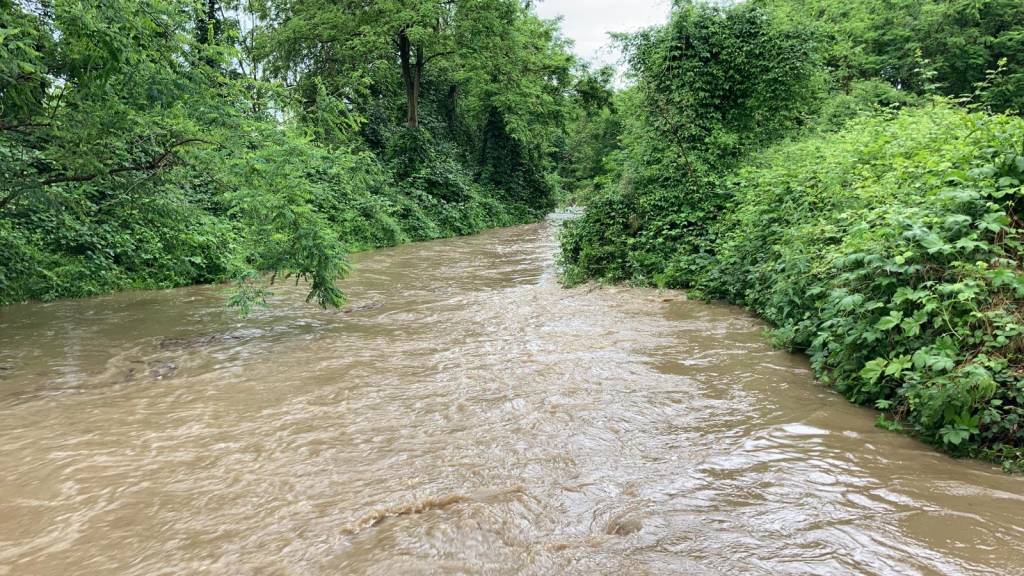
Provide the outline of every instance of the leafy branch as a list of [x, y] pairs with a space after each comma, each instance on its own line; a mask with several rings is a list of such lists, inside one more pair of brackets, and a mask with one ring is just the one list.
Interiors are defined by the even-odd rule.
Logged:
[[[130, 172], [157, 171], [163, 168], [174, 155], [176, 149], [189, 144], [205, 143], [215, 146], [214, 142], [198, 138], [179, 139], [172, 143], [159, 154], [144, 162], [120, 166], [104, 171], [85, 174], [62, 174], [53, 176], [40, 181], [38, 185], [42, 187], [65, 183], [83, 183], [107, 176]], [[10, 193], [0, 201], [0, 211], [5, 208], [16, 199], [32, 188], [24, 187]]]

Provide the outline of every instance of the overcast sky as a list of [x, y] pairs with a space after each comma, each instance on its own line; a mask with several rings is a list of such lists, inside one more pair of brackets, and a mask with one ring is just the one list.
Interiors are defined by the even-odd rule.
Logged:
[[618, 52], [608, 50], [608, 32], [633, 31], [666, 21], [670, 10], [671, 0], [539, 0], [536, 5], [538, 14], [544, 18], [564, 17], [562, 28], [566, 36], [574, 40], [576, 53], [582, 57], [597, 64], [615, 64], [618, 59]]

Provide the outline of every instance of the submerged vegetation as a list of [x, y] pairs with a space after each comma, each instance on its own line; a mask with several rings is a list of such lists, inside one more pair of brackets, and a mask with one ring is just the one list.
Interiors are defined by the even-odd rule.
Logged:
[[83, 296], [127, 288], [155, 288], [235, 279], [244, 286], [233, 301], [246, 309], [264, 293], [263, 272], [309, 278], [311, 299], [329, 307], [344, 299], [335, 282], [348, 271], [347, 251], [461, 234], [537, 219], [554, 206], [561, 127], [573, 104], [573, 70], [578, 69], [554, 23], [539, 20], [521, 0], [412, 1], [234, 0], [105, 0], [92, 2], [0, 0], [0, 304], [24, 300]]
[[747, 305], [772, 323], [778, 344], [810, 353], [815, 373], [853, 401], [881, 409], [880, 425], [907, 431], [954, 454], [987, 457], [1014, 469], [1024, 465], [1024, 283], [1020, 252], [1024, 198], [1024, 86], [1024, 6], [1015, 1], [833, 2], [810, 0], [759, 0], [726, 7], [679, 1], [667, 26], [621, 38], [636, 82], [616, 97], [621, 132], [618, 147], [605, 158], [612, 171], [584, 199], [586, 214], [562, 232], [565, 279], [569, 284], [592, 279], [690, 289], [693, 294]]

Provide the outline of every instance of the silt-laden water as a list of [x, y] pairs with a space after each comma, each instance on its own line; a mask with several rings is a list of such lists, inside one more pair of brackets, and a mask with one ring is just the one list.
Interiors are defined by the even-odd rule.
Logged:
[[805, 358], [771, 349], [760, 322], [739, 308], [688, 301], [679, 293], [627, 288], [561, 288], [556, 280], [553, 222], [357, 255], [355, 275], [344, 283], [351, 307], [326, 313], [303, 303], [302, 287], [280, 287], [271, 308], [243, 321], [226, 308], [220, 287], [120, 294], [87, 300], [13, 306], [0, 310], [0, 575], [319, 574], [667, 575], [816, 574], [1024, 574], [1024, 481], [977, 462], [953, 460], [903, 436], [873, 428], [874, 413], [851, 405], [813, 380]]

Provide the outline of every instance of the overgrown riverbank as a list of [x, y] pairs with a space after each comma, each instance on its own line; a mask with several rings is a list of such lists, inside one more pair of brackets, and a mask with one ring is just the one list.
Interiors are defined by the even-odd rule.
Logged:
[[[1020, 213], [1024, 207], [1024, 120], [1012, 113], [1022, 103], [1007, 96], [1016, 93], [1024, 52], [1005, 28], [988, 42], [990, 70], [954, 50], [943, 53], [928, 43], [938, 41], [908, 22], [928, 16], [935, 26], [971, 15], [957, 3], [925, 3], [920, 15], [913, 7], [854, 2], [842, 16], [823, 9], [806, 18], [794, 12], [801, 3], [778, 0], [723, 8], [683, 3], [667, 26], [625, 39], [637, 85], [618, 96], [622, 126], [619, 149], [608, 156], [618, 164], [587, 199], [587, 214], [563, 232], [564, 277], [570, 283], [591, 279], [687, 288], [697, 295], [745, 304], [773, 323], [779, 344], [809, 353], [818, 376], [853, 400], [883, 410], [880, 425], [907, 431], [954, 454], [989, 458], [1014, 469], [1024, 464], [1024, 327]], [[850, 18], [908, 20], [903, 33], [937, 59], [930, 61], [894, 51], [908, 40], [885, 28], [868, 43], [865, 30], [849, 24]], [[1009, 25], [1024, 29], [1024, 16], [1004, 2], [986, 2], [966, 36]], [[973, 96], [955, 102], [929, 93], [956, 90], [975, 84]], [[931, 67], [930, 83], [918, 79], [916, 66]], [[842, 52], [852, 42], [864, 52]]]
[[240, 287], [232, 302], [244, 311], [264, 300], [264, 278], [308, 278], [310, 300], [329, 308], [345, 301], [336, 283], [349, 272], [349, 251], [464, 234], [538, 219], [561, 200], [584, 202], [586, 215], [566, 226], [562, 247], [566, 282], [597, 280], [675, 287], [747, 305], [775, 324], [779, 344], [810, 353], [819, 376], [853, 400], [883, 410], [882, 426], [902, 428], [957, 455], [986, 456], [1011, 468], [1024, 466], [1024, 332], [1020, 218], [1024, 204], [1024, 13], [1019, 0], [751, 0], [739, 3], [677, 1], [668, 25], [621, 36], [634, 83], [617, 90], [612, 69], [591, 70], [573, 57], [556, 21], [538, 19], [532, 3], [519, 0], [397, 0], [359, 1], [109, 0], [102, 2], [0, 0], [0, 304], [232, 280]]
[[348, 271], [345, 252], [467, 233], [537, 219], [552, 209], [561, 180], [553, 176], [564, 152], [561, 124], [578, 108], [575, 78], [586, 69], [571, 56], [555, 22], [543, 21], [519, 0], [475, 0], [471, 3], [409, 2], [239, 2], [224, 0], [115, 0], [95, 2], [0, 0], [0, 285], [0, 305], [21, 300], [78, 297], [129, 288], [157, 288], [233, 279], [243, 283], [241, 305], [259, 297], [261, 272], [309, 277], [312, 298], [327, 307], [344, 299], [334, 283]]
[[1024, 401], [1024, 276], [1021, 272], [1022, 209], [1024, 205], [1024, 119], [968, 113], [940, 104], [888, 117], [874, 117], [854, 122], [838, 133], [802, 140], [773, 149], [730, 178], [731, 208], [716, 226], [715, 256], [693, 285], [707, 297], [723, 298], [749, 306], [777, 326], [775, 337], [787, 347], [808, 351], [818, 375], [855, 402], [872, 405], [888, 413], [880, 422], [887, 427], [905, 429], [956, 454], [984, 456], [1016, 466], [1022, 460]]

